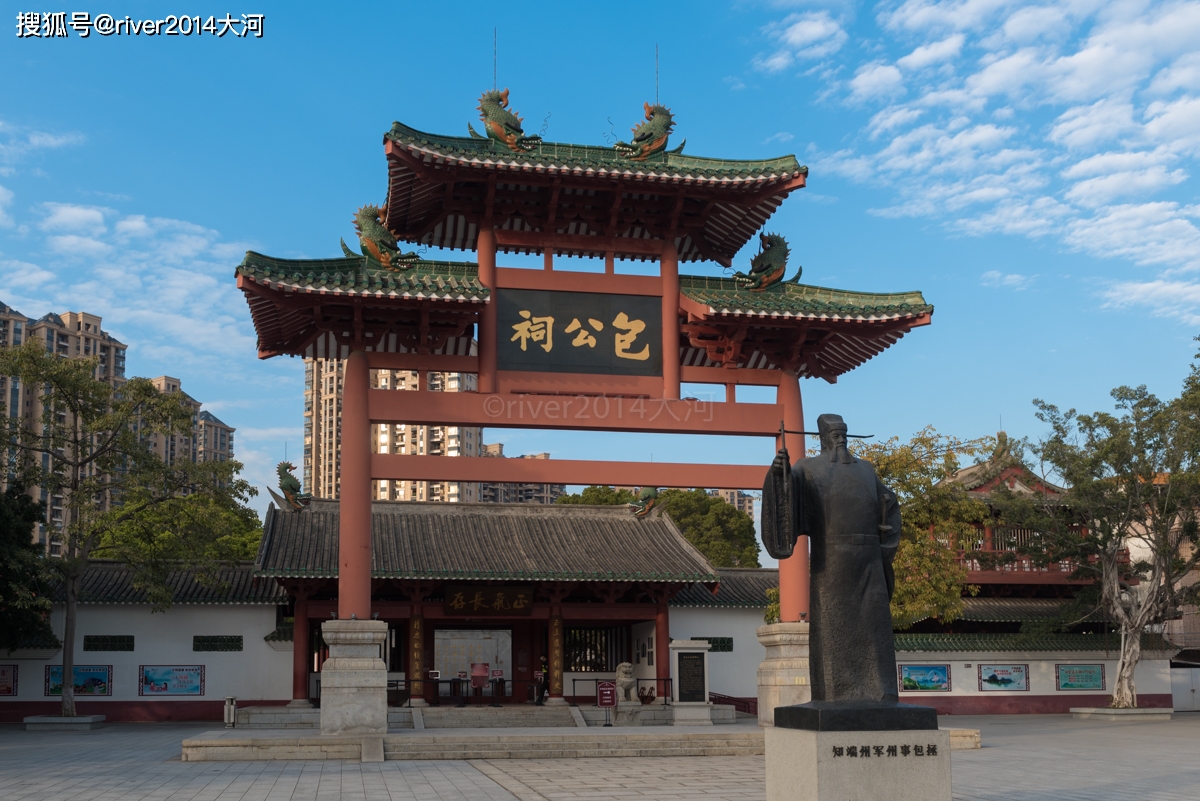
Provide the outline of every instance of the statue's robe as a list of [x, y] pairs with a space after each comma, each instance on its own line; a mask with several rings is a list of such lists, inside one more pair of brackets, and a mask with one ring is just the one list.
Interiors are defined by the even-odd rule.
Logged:
[[898, 697], [893, 632], [889, 604], [894, 585], [892, 561], [898, 547], [901, 527], [900, 508], [894, 494], [880, 482], [871, 463], [858, 459], [847, 465], [826, 454], [800, 460], [792, 467], [790, 487], [777, 468], [768, 476], [773, 504], [763, 506], [763, 538], [780, 544], [806, 533], [811, 539], [810, 587], [810, 672], [813, 701], [896, 701]]

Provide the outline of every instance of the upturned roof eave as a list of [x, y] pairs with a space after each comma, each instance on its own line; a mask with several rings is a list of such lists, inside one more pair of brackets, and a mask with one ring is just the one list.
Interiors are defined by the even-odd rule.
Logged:
[[742, 188], [751, 184], [761, 186], [770, 182], [787, 180], [808, 174], [808, 168], [799, 164], [794, 155], [754, 160], [719, 159], [664, 152], [639, 162], [620, 157], [611, 147], [552, 142], [544, 142], [527, 152], [517, 153], [491, 140], [433, 134], [396, 122], [383, 137], [383, 142], [422, 152], [425, 157], [440, 156], [467, 166], [489, 170], [514, 170], [552, 173], [569, 173], [581, 179], [609, 180], [623, 177], [643, 181], [666, 181]]

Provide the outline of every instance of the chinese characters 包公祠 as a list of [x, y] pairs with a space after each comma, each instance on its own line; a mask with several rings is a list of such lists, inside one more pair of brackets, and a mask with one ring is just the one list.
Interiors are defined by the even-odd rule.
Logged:
[[[646, 328], [646, 323], [639, 319], [632, 319], [624, 312], [619, 312], [612, 322], [614, 355], [618, 358], [644, 362], [650, 358], [650, 344], [644, 344], [636, 350], [636, 339]], [[530, 310], [522, 309], [518, 312], [522, 319], [510, 327], [515, 331], [509, 341], [519, 342], [522, 351], [527, 351], [531, 341], [548, 353], [552, 352], [554, 347], [553, 333], [555, 320], [553, 316], [535, 316]], [[586, 318], [586, 325], [575, 316], [563, 329], [563, 333], [576, 334], [570, 343], [572, 347], [584, 347], [595, 348], [598, 341], [595, 334], [604, 332], [606, 326], [602, 321], [594, 318]]]
[[926, 756], [933, 757], [938, 755], [938, 748], [936, 744], [916, 745], [901, 744], [884, 746], [880, 745], [832, 746], [832, 757], [866, 758], [877, 757], [891, 757]]

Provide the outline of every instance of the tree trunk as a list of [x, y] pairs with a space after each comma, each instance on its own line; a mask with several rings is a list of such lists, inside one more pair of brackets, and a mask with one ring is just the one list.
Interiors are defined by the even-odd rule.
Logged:
[[72, 717], [76, 715], [75, 699], [73, 689], [73, 670], [75, 662], [75, 654], [74, 650], [77, 619], [78, 599], [82, 573], [73, 570], [72, 573], [64, 576], [66, 595], [64, 613], [61, 710], [61, 716]]
[[1140, 658], [1141, 642], [1140, 631], [1128, 631], [1123, 629], [1119, 661], [1117, 667], [1112, 698], [1110, 705], [1113, 708], [1137, 708], [1137, 697], [1134, 673], [1137, 664]]

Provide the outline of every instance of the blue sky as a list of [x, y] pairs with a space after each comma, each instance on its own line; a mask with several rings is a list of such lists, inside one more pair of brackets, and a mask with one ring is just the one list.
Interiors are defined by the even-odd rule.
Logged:
[[[816, 2], [570, 3], [399, 3], [346, 6], [259, 2], [232, 11], [265, 14], [264, 37], [77, 36], [45, 40], [15, 37], [16, 14], [33, 7], [4, 0], [0, 114], [0, 300], [31, 316], [76, 309], [101, 314], [108, 329], [128, 344], [131, 375], [172, 375], [238, 432], [238, 451], [250, 478], [265, 486], [285, 448], [294, 459], [301, 446], [303, 369], [300, 360], [257, 361], [247, 305], [234, 287], [233, 270], [247, 248], [282, 257], [336, 256], [355, 207], [384, 199], [385, 167], [381, 139], [393, 120], [438, 133], [465, 134], [481, 91], [492, 86], [492, 28], [499, 28], [498, 79], [532, 130], [553, 141], [600, 144], [627, 133], [655, 92], [654, 51], [660, 48], [660, 99], [676, 113], [676, 138], [694, 154], [749, 159], [793, 153], [811, 169], [809, 187], [794, 194], [768, 226], [788, 238], [806, 283], [864, 291], [922, 290], [936, 308], [934, 322], [835, 384], [802, 382], [807, 415], [840, 411], [858, 431], [906, 437], [927, 424], [965, 438], [996, 432], [1038, 437], [1032, 398], [1085, 409], [1106, 408], [1112, 386], [1143, 383], [1164, 396], [1176, 394], [1200, 332], [1200, 204], [1196, 177], [1200, 135], [1200, 4], [1194, 2]], [[549, 450], [556, 457], [740, 463], [770, 460], [769, 441], [495, 431], [484, 435], [514, 453]], [[161, 4], [62, 7], [122, 17], [161, 17]], [[722, 274], [716, 264], [687, 264], [685, 273]], [[196, 5], [179, 13], [227, 13]]]

